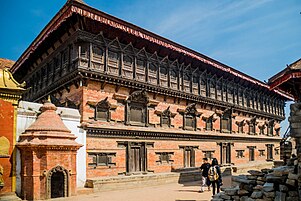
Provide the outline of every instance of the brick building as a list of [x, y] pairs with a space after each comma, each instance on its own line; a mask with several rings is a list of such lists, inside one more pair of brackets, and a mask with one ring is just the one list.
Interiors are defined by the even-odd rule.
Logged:
[[217, 61], [134, 25], [109, 15], [78, 1], [68, 1], [47, 25], [12, 67], [12, 71], [18, 81], [26, 81], [31, 88], [24, 96], [25, 101], [43, 102], [50, 94], [52, 102], [59, 106], [78, 108], [81, 114], [82, 128], [86, 129], [87, 137], [86, 147], [87, 155], [87, 177], [110, 176], [124, 174], [169, 172], [178, 169], [200, 166], [202, 157], [216, 157], [222, 165], [250, 166], [261, 164], [279, 158], [279, 152], [280, 132], [280, 123], [284, 118], [284, 104], [291, 96], [278, 90], [270, 90], [266, 84]]

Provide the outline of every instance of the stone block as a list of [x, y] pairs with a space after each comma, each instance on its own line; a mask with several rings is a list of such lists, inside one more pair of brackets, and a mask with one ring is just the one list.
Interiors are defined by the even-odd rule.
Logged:
[[257, 180], [257, 176], [251, 175], [246, 175], [247, 179], [250, 180]]
[[298, 197], [298, 191], [289, 191], [288, 193], [289, 197]]
[[287, 185], [292, 186], [296, 186], [296, 180], [287, 179], [286, 182]]
[[237, 194], [241, 196], [246, 195], [250, 194], [248, 193], [250, 192], [244, 189], [239, 189], [241, 190], [238, 190]]
[[268, 201], [274, 201], [274, 198], [266, 197], [264, 194], [263, 199], [263, 200]]
[[237, 194], [236, 196], [232, 196], [233, 201], [240, 201], [240, 198]]
[[286, 178], [285, 176], [281, 176], [267, 175], [266, 180], [267, 182], [276, 183], [284, 183]]
[[297, 180], [298, 180], [298, 175], [297, 174], [289, 173], [288, 175], [288, 179]]
[[240, 199], [240, 201], [247, 201], [248, 197], [249, 196], [242, 196]]
[[288, 191], [288, 187], [284, 185], [279, 184], [281, 185], [279, 185], [279, 190], [282, 192], [287, 192]]
[[265, 196], [265, 197], [270, 198], [274, 198], [275, 196], [275, 191], [270, 191], [272, 192], [263, 192]]
[[245, 201], [255, 201], [255, 199], [251, 198], [249, 198]]
[[257, 185], [261, 185], [261, 186], [265, 184], [265, 182], [263, 181], [257, 181]]
[[274, 201], [285, 201], [286, 195], [286, 193], [281, 192], [277, 191], [276, 194]]
[[299, 198], [297, 197], [286, 197], [286, 201], [299, 201]]
[[243, 188], [241, 188], [250, 192], [254, 191], [253, 190], [253, 185], [245, 185], [247, 184], [243, 185]]
[[263, 191], [268, 192], [274, 191], [274, 183], [265, 183], [263, 186]]
[[231, 196], [230, 196], [226, 194], [221, 194], [220, 197], [221, 198], [225, 200], [227, 200], [231, 199]]
[[240, 189], [237, 187], [233, 188], [224, 188], [223, 191], [228, 195], [232, 196], [237, 194], [237, 191]]
[[263, 186], [259, 185], [256, 186], [252, 189], [258, 191], [259, 191], [263, 190]]
[[264, 175], [261, 171], [255, 170], [249, 170], [248, 173], [254, 176], [263, 176]]
[[251, 194], [251, 198], [255, 199], [262, 198], [263, 194], [261, 191], [256, 191]]
[[259, 176], [258, 178], [257, 176], [257, 181], [266, 181], [266, 178], [263, 176]]

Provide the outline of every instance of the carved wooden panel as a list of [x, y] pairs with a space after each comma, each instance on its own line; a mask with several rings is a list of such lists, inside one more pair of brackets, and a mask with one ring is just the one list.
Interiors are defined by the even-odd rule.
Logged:
[[100, 47], [96, 45], [93, 45], [92, 48], [91, 66], [91, 69], [100, 71], [104, 71], [104, 50]]
[[133, 57], [128, 55], [124, 55], [123, 58], [122, 76], [128, 78], [133, 78], [133, 71], [134, 63], [134, 59]]
[[207, 95], [207, 82], [205, 78], [203, 76], [200, 81], [200, 95], [206, 97]]
[[137, 60], [136, 76], [136, 77], [138, 81], [145, 81], [146, 77], [146, 68], [147, 64], [146, 60], [138, 59]]
[[165, 87], [169, 86], [168, 85], [168, 68], [164, 64], [160, 66], [160, 86]]
[[184, 73], [183, 78], [183, 91], [189, 93], [190, 91], [190, 75], [188, 73]]
[[109, 50], [108, 55], [108, 73], [114, 75], [118, 75], [120, 60], [120, 54], [114, 51]]
[[149, 66], [148, 79], [151, 84], [153, 84], [157, 85], [157, 72], [158, 68], [157, 65], [152, 62], [148, 64], [150, 65]]
[[172, 68], [170, 71], [170, 88], [174, 89], [178, 89], [178, 72], [176, 71], [177, 70]]
[[197, 95], [198, 93], [199, 95], [199, 78], [197, 74], [194, 74], [192, 80], [192, 93]]

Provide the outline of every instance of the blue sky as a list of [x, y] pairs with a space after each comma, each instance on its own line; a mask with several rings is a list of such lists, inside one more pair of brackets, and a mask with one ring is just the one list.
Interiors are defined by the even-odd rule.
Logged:
[[[84, 0], [87, 4], [98, 9], [139, 26], [190, 48], [215, 59], [236, 69], [260, 80], [266, 80], [289, 64], [301, 57], [301, 0], [238, 0], [234, 1], [226, 0], [191, 0], [187, 1], [177, 0]], [[62, 6], [66, 2], [62, 0], [50, 0], [46, 1], [34, 0], [27, 1], [15, 0], [2, 0], [0, 8], [1, 17], [0, 22], [1, 31], [0, 36], [0, 57], [16, 60], [29, 45], [42, 29]]]

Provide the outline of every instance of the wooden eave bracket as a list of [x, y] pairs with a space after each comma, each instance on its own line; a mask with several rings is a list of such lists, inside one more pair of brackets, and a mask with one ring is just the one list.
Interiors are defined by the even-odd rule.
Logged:
[[115, 93], [113, 95], [113, 99], [117, 100], [118, 101], [125, 101], [127, 99], [127, 95]]
[[149, 100], [148, 105], [151, 107], [156, 107], [160, 102], [161, 101], [153, 100]]

